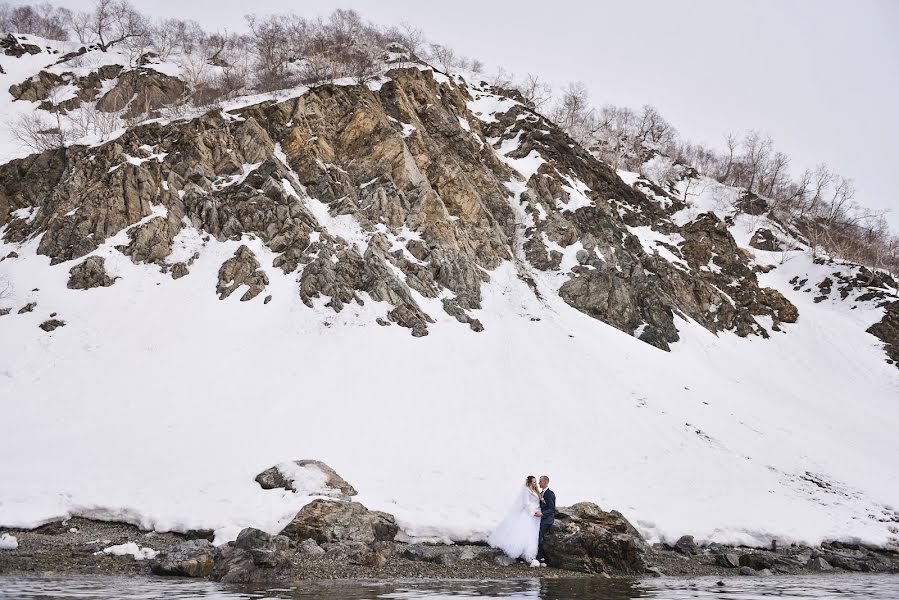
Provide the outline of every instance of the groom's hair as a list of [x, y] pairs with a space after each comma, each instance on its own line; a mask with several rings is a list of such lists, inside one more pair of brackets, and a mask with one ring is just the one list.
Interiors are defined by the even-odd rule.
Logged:
[[540, 479], [543, 480], [545, 480], [548, 484], [549, 482], [550, 478], [546, 475], [541, 475]]

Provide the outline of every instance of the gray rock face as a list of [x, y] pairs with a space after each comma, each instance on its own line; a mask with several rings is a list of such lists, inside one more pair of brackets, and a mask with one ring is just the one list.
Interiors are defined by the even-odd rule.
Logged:
[[611, 575], [641, 575], [646, 571], [647, 565], [645, 557], [648, 550], [647, 544], [629, 522], [618, 511], [606, 512], [593, 503], [583, 502], [567, 508], [558, 509], [555, 521], [544, 539], [544, 548], [548, 565], [559, 568], [590, 573], [605, 573]]
[[212, 574], [215, 561], [218, 551], [208, 540], [202, 539], [186, 541], [170, 551], [162, 553], [150, 562], [150, 569], [153, 574], [163, 576], [200, 577], [208, 577]]
[[[668, 208], [624, 182], [609, 168], [530, 108], [517, 104], [488, 124], [470, 113], [467, 102], [483, 91], [473, 86], [436, 81], [432, 72], [397, 68], [382, 87], [321, 85], [297, 98], [242, 108], [225, 117], [219, 110], [188, 121], [144, 124], [99, 147], [66, 147], [0, 165], [0, 219], [6, 242], [17, 242], [42, 233], [38, 251], [56, 263], [83, 257], [109, 237], [129, 227], [130, 242], [119, 249], [134, 261], [167, 267], [174, 237], [189, 223], [208, 239], [237, 240], [253, 235], [277, 255], [272, 265], [299, 277], [299, 300], [310, 306], [324, 296], [334, 312], [369, 298], [389, 304], [381, 322], [393, 322], [422, 337], [439, 315], [428, 314], [415, 298], [442, 299], [443, 311], [476, 333], [489, 326], [470, 314], [481, 307], [481, 286], [504, 261], [512, 261], [536, 294], [536, 271], [561, 271], [563, 251], [577, 256], [577, 265], [559, 276], [561, 297], [572, 307], [665, 350], [679, 338], [674, 315], [686, 315], [712, 331], [731, 330], [740, 335], [768, 335], [755, 316], [772, 316], [775, 324], [795, 320], [795, 309], [777, 292], [759, 287], [749, 257], [739, 252], [724, 223], [707, 214], [680, 228], [666, 219], [684, 204], [672, 196]], [[184, 83], [145, 67], [107, 74], [118, 81], [98, 102], [99, 110], [125, 110], [128, 115], [152, 111], [181, 97]], [[267, 278], [248, 249], [224, 264], [217, 291], [225, 298], [243, 281], [251, 288], [241, 300], [250, 300], [267, 286]], [[689, 268], [647, 251], [628, 227], [650, 226], [684, 239], [666, 248]], [[503, 161], [527, 156], [535, 151], [548, 162], [525, 180]], [[16, 92], [37, 98], [58, 82], [49, 75]], [[332, 225], [333, 219], [347, 217], [359, 228], [356, 234]], [[519, 146], [503, 157], [495, 150], [514, 138]], [[13, 217], [15, 210], [34, 208], [33, 219]], [[174, 279], [187, 273], [185, 266], [171, 268]], [[414, 125], [415, 135], [404, 135], [403, 123]], [[512, 197], [507, 184], [514, 183], [522, 194]], [[667, 192], [644, 184], [654, 197]]]
[[259, 474], [254, 480], [264, 489], [273, 489], [280, 488], [292, 491], [305, 491], [346, 500], [358, 494], [355, 488], [339, 475], [329, 465], [317, 460], [303, 459], [292, 462], [296, 467], [302, 470], [320, 474], [324, 480], [324, 488], [316, 490], [297, 490], [291, 473], [284, 473], [278, 465], [274, 466]]
[[240, 532], [236, 540], [221, 547], [215, 559], [212, 574], [213, 579], [226, 583], [265, 583], [277, 581], [284, 577], [289, 567], [289, 540], [283, 536], [272, 536], [255, 528], [246, 528]]
[[37, 302], [30, 302], [25, 305], [18, 310], [16, 314], [23, 314], [31, 312], [37, 307]]
[[360, 503], [318, 499], [303, 507], [281, 533], [295, 540], [300, 541], [311, 538], [320, 544], [354, 542], [370, 545], [380, 541], [392, 541], [399, 530], [392, 515], [376, 511], [370, 511]]
[[112, 286], [115, 280], [106, 273], [105, 266], [105, 258], [97, 256], [91, 256], [69, 270], [70, 276], [67, 287], [71, 289], [80, 289], [84, 290], [99, 287], [107, 287]]
[[101, 97], [97, 103], [97, 109], [104, 112], [114, 112], [125, 109], [126, 116], [134, 116], [146, 113], [150, 114], [160, 108], [174, 104], [184, 95], [187, 89], [184, 82], [175, 77], [169, 76], [149, 68], [138, 68], [127, 72], [119, 78], [114, 87]]
[[268, 277], [260, 268], [260, 264], [251, 250], [246, 245], [240, 245], [233, 257], [224, 262], [220, 268], [218, 275], [218, 282], [216, 290], [220, 299], [224, 299], [244, 284], [249, 287], [240, 300], [247, 301], [252, 299], [262, 292], [269, 283]]

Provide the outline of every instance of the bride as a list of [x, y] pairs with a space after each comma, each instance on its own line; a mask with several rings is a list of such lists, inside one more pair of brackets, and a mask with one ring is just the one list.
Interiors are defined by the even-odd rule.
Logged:
[[539, 490], [534, 476], [528, 476], [515, 504], [510, 512], [488, 539], [488, 544], [492, 547], [500, 549], [511, 558], [516, 559], [522, 558], [532, 566], [537, 566], [541, 563], [536, 561], [538, 546], [540, 519], [540, 499]]

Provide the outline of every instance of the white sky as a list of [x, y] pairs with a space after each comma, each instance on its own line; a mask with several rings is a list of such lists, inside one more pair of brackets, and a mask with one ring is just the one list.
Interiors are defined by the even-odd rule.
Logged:
[[[890, 220], [894, 231], [899, 232], [899, 196], [896, 179], [899, 132], [899, 0], [770, 0], [736, 1], [712, 0], [550, 1], [521, 0], [502, 2], [463, 0], [429, 2], [422, 0], [306, 0], [298, 3], [279, 0], [188, 2], [181, 0], [135, 0], [132, 4], [150, 15], [196, 19], [208, 29], [244, 30], [243, 14], [252, 11], [260, 14], [292, 10], [307, 17], [328, 13], [335, 8], [353, 8], [377, 24], [393, 24], [405, 20], [423, 29], [431, 40], [447, 44], [460, 53], [481, 59], [491, 73], [498, 65], [519, 76], [532, 71], [560, 86], [575, 79], [586, 83], [596, 104], [653, 105], [687, 138], [720, 146], [725, 132], [758, 129], [771, 133], [777, 148], [793, 157], [793, 173], [822, 161], [855, 181], [860, 201], [871, 208], [891, 209]], [[71, 9], [90, 7], [90, 0], [66, 0]]]

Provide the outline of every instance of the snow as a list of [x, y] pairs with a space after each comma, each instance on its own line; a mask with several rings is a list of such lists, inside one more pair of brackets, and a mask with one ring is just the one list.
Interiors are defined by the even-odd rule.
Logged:
[[155, 558], [158, 552], [148, 547], [141, 547], [137, 544], [133, 542], [126, 543], [107, 547], [100, 551], [104, 554], [116, 556], [133, 556], [134, 560], [139, 561]]
[[7, 533], [2, 533], [4, 534], [0, 534], [0, 550], [16, 550], [18, 547], [18, 542], [16, 537]]

